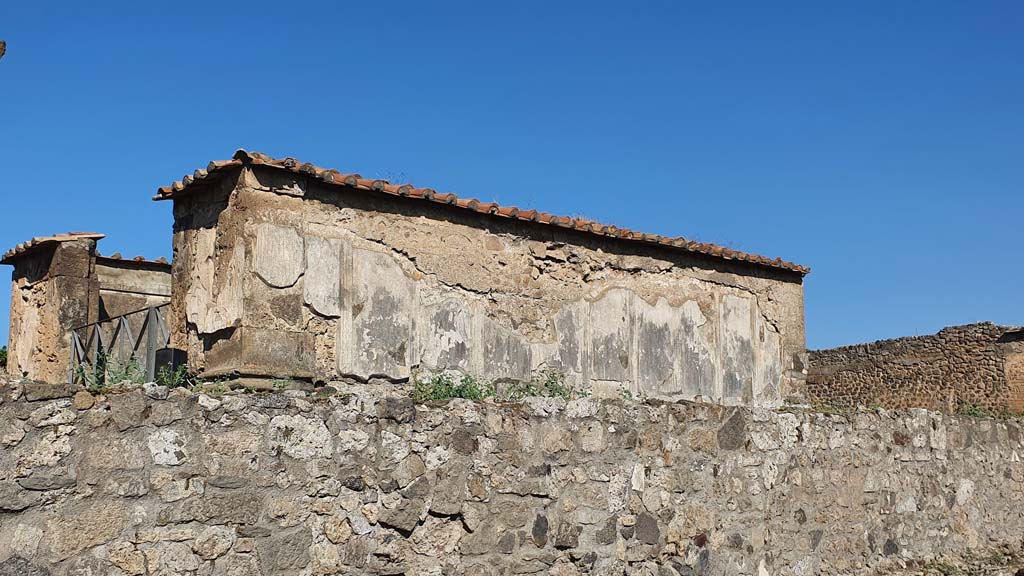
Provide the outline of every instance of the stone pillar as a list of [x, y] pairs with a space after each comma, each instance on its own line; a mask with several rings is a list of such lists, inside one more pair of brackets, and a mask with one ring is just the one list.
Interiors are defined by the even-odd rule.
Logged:
[[7, 371], [11, 377], [23, 377], [36, 381], [55, 384], [67, 382], [70, 360], [70, 330], [97, 320], [99, 308], [99, 287], [95, 272], [96, 241], [104, 236], [99, 234], [74, 233], [64, 235], [34, 239], [6, 253], [0, 263], [14, 266], [11, 295], [9, 347]]

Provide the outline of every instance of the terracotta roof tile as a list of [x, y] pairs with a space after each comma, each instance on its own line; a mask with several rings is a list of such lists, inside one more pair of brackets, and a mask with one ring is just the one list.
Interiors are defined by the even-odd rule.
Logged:
[[98, 240], [104, 238], [104, 234], [88, 232], [69, 232], [65, 234], [60, 234], [44, 237], [35, 237], [28, 241], [19, 244], [4, 254], [0, 260], [0, 264], [11, 264], [12, 259], [26, 254], [39, 248], [47, 245], [84, 239], [91, 239]]
[[102, 255], [97, 252], [97, 258], [108, 261], [115, 261], [129, 263], [137, 263], [170, 267], [171, 265], [166, 258], [161, 256], [154, 260], [148, 259], [140, 255], [130, 258], [125, 258], [118, 252], [108, 256]]
[[154, 200], [171, 199], [199, 181], [212, 178], [220, 171], [249, 164], [266, 166], [308, 175], [326, 182], [363, 190], [421, 199], [456, 206], [461, 209], [514, 219], [539, 222], [573, 229], [594, 234], [671, 247], [694, 253], [698, 253], [728, 260], [741, 261], [803, 274], [809, 273], [810, 269], [778, 258], [772, 259], [729, 249], [712, 244], [694, 242], [681, 238], [668, 238], [600, 224], [588, 220], [554, 215], [532, 210], [524, 210], [514, 207], [504, 207], [492, 202], [481, 202], [476, 199], [461, 199], [453, 193], [439, 193], [429, 188], [417, 188], [410, 185], [394, 185], [385, 180], [367, 179], [355, 173], [346, 174], [333, 169], [325, 169], [287, 157], [283, 159], [275, 159], [258, 152], [249, 152], [240, 149], [234, 155], [232, 160], [211, 161], [205, 170], [196, 170], [193, 175], [158, 189]]

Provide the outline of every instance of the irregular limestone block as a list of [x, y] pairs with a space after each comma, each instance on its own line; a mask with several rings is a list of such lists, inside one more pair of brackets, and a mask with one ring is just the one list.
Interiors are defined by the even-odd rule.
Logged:
[[191, 263], [189, 274], [189, 289], [185, 295], [186, 320], [200, 328], [200, 332], [204, 332], [207, 304], [211, 299], [214, 269], [214, 251], [216, 235], [216, 230], [207, 228], [190, 231], [191, 242], [186, 242], [185, 246], [192, 249], [187, 258], [183, 256], [182, 260]]
[[415, 318], [417, 296], [414, 282], [408, 278], [391, 255], [382, 252], [354, 249], [353, 254], [352, 293], [351, 316], [339, 323], [339, 369], [341, 373], [366, 377], [381, 375], [393, 378], [404, 378], [409, 376], [415, 336]]
[[[245, 271], [245, 255], [244, 242], [237, 240], [228, 260], [221, 270], [218, 276], [214, 278], [214, 299], [207, 310], [204, 333], [211, 333], [238, 325], [242, 314], [243, 304], [243, 275]], [[225, 260], [221, 254], [219, 260]]]
[[426, 320], [423, 326], [424, 334], [420, 340], [422, 345], [420, 361], [426, 367], [438, 370], [444, 369], [471, 371], [471, 347], [473, 343], [473, 313], [465, 303], [456, 299], [449, 299], [438, 305], [426, 308], [424, 316]]
[[326, 317], [337, 317], [341, 315], [341, 273], [342, 252], [345, 248], [344, 241], [336, 239], [327, 239], [314, 236], [308, 236], [305, 245], [306, 274], [303, 282], [304, 300], [317, 313]]
[[676, 394], [682, 391], [683, 383], [676, 365], [683, 335], [677, 313], [665, 299], [659, 299], [656, 305], [652, 306], [637, 298], [635, 308], [637, 325], [638, 355], [637, 377], [639, 388], [647, 393]]
[[279, 288], [289, 287], [295, 284], [303, 272], [305, 263], [303, 237], [294, 228], [268, 223], [261, 223], [256, 228], [254, 267], [256, 274], [268, 285]]
[[483, 364], [490, 378], [506, 378], [525, 381], [530, 379], [530, 345], [523, 336], [498, 324], [481, 314], [477, 317], [481, 327], [480, 333], [483, 344]]
[[723, 397], [727, 400], [741, 400], [750, 397], [754, 371], [753, 327], [752, 317], [754, 304], [750, 298], [727, 295], [722, 299], [721, 310], [721, 342], [723, 374]]
[[312, 333], [262, 329], [246, 326], [233, 330], [229, 337], [212, 341], [206, 353], [206, 374], [212, 376], [233, 373], [248, 375], [279, 377], [308, 378], [314, 376], [314, 337]]
[[756, 347], [757, 357], [755, 376], [753, 383], [752, 394], [755, 405], [777, 405], [781, 400], [782, 361], [781, 354], [781, 337], [759, 316], [756, 323], [757, 329]]
[[602, 298], [592, 303], [590, 316], [591, 326], [591, 379], [598, 380], [627, 382], [632, 380], [633, 335], [632, 294], [625, 289], [613, 289], [604, 294]]
[[554, 321], [560, 366], [560, 368], [568, 372], [583, 373], [587, 363], [586, 353], [590, 350], [586, 345], [586, 326], [588, 319], [589, 308], [585, 302], [578, 302], [562, 308], [555, 317]]
[[705, 400], [720, 397], [720, 393], [716, 388], [717, 377], [715, 352], [714, 327], [705, 316], [697, 302], [692, 300], [686, 302], [679, 310], [679, 316], [683, 333], [682, 342], [678, 351], [683, 383], [683, 393], [689, 397], [701, 396]]

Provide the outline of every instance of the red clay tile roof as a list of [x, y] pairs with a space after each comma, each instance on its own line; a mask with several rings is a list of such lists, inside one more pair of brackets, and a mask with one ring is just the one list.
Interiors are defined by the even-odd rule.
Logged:
[[463, 199], [451, 193], [439, 193], [429, 188], [418, 188], [407, 184], [395, 185], [385, 180], [366, 179], [358, 174], [346, 174], [333, 169], [326, 169], [291, 158], [275, 159], [258, 152], [250, 152], [240, 149], [233, 156], [232, 160], [210, 162], [205, 170], [200, 169], [169, 186], [159, 188], [154, 200], [166, 200], [186, 191], [194, 183], [212, 178], [225, 169], [247, 165], [259, 165], [307, 175], [325, 182], [362, 190], [394, 195], [451, 205], [459, 208], [501, 217], [549, 224], [616, 238], [660, 245], [688, 252], [702, 254], [728, 260], [741, 261], [798, 273], [802, 275], [809, 273], [810, 269], [778, 258], [774, 259], [733, 250], [713, 244], [690, 241], [680, 237], [673, 238], [636, 232], [628, 229], [599, 224], [585, 219], [558, 216], [533, 210], [524, 210], [511, 206], [502, 206], [473, 199]]
[[84, 239], [90, 239], [99, 240], [106, 236], [100, 233], [82, 232], [70, 232], [65, 234], [61, 234], [45, 237], [35, 237], [28, 241], [20, 244], [5, 253], [0, 260], [0, 264], [12, 264], [12, 259], [22, 256], [38, 248], [51, 244]]
[[137, 263], [170, 267], [171, 265], [165, 257], [160, 257], [154, 260], [150, 260], [140, 255], [129, 259], [125, 258], [118, 252], [108, 256], [102, 255], [98, 252], [96, 253], [97, 259], [129, 263]]

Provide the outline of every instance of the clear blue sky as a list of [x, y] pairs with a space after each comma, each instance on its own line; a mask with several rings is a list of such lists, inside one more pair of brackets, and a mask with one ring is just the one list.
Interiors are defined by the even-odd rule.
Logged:
[[[4, 250], [32, 236], [71, 230], [104, 231], [103, 253], [170, 257], [171, 205], [149, 201], [156, 188], [241, 147], [515, 205], [592, 218], [652, 233], [690, 237], [812, 266], [806, 285], [808, 344], [814, 348], [934, 331], [945, 325], [987, 320], [1024, 325], [1024, 2], [751, 2], [747, 3], [603, 2], [367, 2], [275, 3], [159, 2], [49, 3], [14, 0], [0, 3], [0, 36], [9, 46], [0, 64], [0, 247]], [[0, 342], [6, 341], [9, 294], [6, 282], [0, 290]]]

